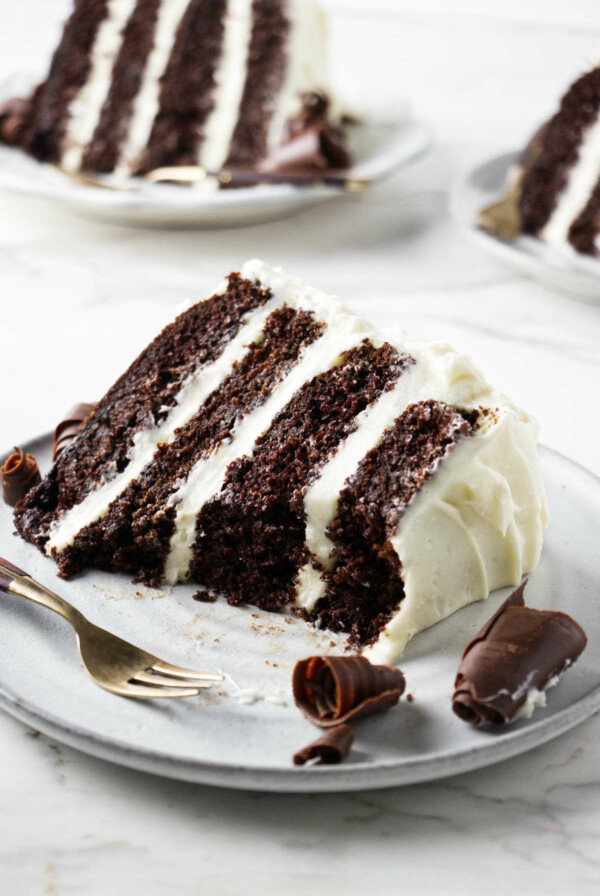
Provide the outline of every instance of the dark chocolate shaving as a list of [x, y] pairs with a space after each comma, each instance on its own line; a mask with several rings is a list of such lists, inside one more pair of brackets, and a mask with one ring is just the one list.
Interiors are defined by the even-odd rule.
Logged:
[[587, 638], [581, 627], [565, 613], [554, 611], [544, 611], [526, 607], [523, 595], [526, 581], [517, 588], [465, 649], [456, 679], [452, 710], [463, 720], [477, 726], [488, 724], [503, 724], [513, 719], [526, 700], [531, 690], [541, 691], [578, 658], [586, 645]]
[[279, 147], [266, 159], [261, 168], [264, 172], [297, 174], [309, 172], [317, 174], [328, 170], [349, 168], [351, 160], [346, 147], [343, 132], [332, 124], [327, 115], [329, 102], [324, 94], [316, 92], [304, 94], [300, 113], [285, 122]]
[[320, 738], [294, 754], [293, 763], [297, 766], [305, 765], [308, 761], [316, 759], [315, 765], [331, 765], [338, 764], [345, 760], [349, 754], [354, 741], [354, 734], [349, 725], [338, 725], [326, 731]]
[[11, 146], [19, 146], [30, 115], [31, 103], [28, 99], [14, 98], [8, 100], [0, 105], [0, 141]]
[[29, 453], [25, 454], [20, 447], [15, 447], [14, 452], [8, 458], [0, 470], [3, 498], [6, 504], [14, 507], [27, 493], [31, 488], [41, 482], [41, 476], [35, 456]]
[[96, 403], [79, 403], [69, 410], [64, 419], [57, 426], [54, 433], [53, 460], [55, 461], [63, 451], [71, 445], [79, 433], [84, 422], [96, 407]]
[[372, 665], [365, 657], [324, 657], [314, 656], [296, 663], [293, 675], [293, 690], [295, 702], [307, 718], [319, 727], [328, 728], [361, 717], [384, 711], [397, 704], [405, 688], [405, 680], [401, 671], [389, 665]]

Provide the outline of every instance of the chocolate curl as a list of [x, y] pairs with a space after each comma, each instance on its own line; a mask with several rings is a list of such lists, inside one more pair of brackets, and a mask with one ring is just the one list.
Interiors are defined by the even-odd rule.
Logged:
[[463, 720], [477, 726], [488, 724], [503, 724], [513, 719], [525, 702], [531, 690], [543, 691], [546, 686], [576, 660], [586, 646], [587, 638], [581, 627], [570, 617], [562, 612], [537, 610], [525, 606], [523, 594], [527, 580], [511, 595], [466, 648], [456, 677], [453, 710]]
[[329, 729], [318, 739], [293, 755], [293, 763], [297, 766], [305, 765], [309, 760], [316, 759], [315, 765], [331, 765], [338, 764], [346, 759], [354, 742], [354, 734], [349, 725], [339, 725]]
[[31, 102], [27, 99], [14, 98], [8, 100], [0, 105], [0, 141], [11, 146], [17, 146], [21, 144], [21, 139], [28, 120], [31, 106]]
[[365, 657], [323, 657], [315, 656], [298, 662], [294, 669], [292, 686], [296, 704], [310, 721], [323, 728], [329, 728], [360, 717], [383, 711], [397, 704], [405, 688], [405, 680], [401, 671], [389, 665], [372, 665]]
[[328, 99], [324, 94], [317, 92], [303, 94], [301, 113], [285, 122], [280, 145], [262, 165], [261, 170], [271, 173], [303, 173], [308, 172], [317, 174], [332, 169], [349, 168], [351, 161], [346, 149], [343, 133], [327, 119]]
[[79, 433], [84, 422], [96, 407], [96, 403], [80, 403], [71, 408], [66, 415], [64, 420], [59, 423], [54, 432], [53, 461], [55, 461], [64, 450], [69, 447]]
[[27, 493], [31, 488], [41, 482], [41, 476], [35, 456], [29, 453], [25, 454], [20, 447], [14, 447], [14, 453], [10, 455], [0, 470], [0, 476], [2, 485], [3, 499], [9, 505], [14, 507]]

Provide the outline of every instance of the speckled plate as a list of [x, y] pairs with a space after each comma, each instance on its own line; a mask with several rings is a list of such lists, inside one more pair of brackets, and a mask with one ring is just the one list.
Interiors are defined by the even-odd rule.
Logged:
[[[531, 718], [495, 731], [474, 730], [453, 715], [450, 702], [454, 677], [463, 647], [508, 594], [508, 588], [493, 594], [487, 602], [469, 606], [413, 640], [400, 663], [415, 701], [404, 702], [387, 713], [355, 724], [356, 742], [348, 761], [337, 767], [293, 768], [290, 756], [319, 734], [294, 706], [289, 685], [295, 660], [316, 653], [342, 649], [341, 642], [296, 620], [247, 608], [232, 608], [223, 601], [210, 605], [193, 601], [194, 587], [178, 586], [171, 592], [135, 586], [122, 576], [90, 572], [68, 583], [56, 578], [54, 563], [14, 535], [10, 508], [0, 504], [0, 552], [81, 609], [94, 622], [175, 663], [207, 671], [222, 670], [225, 684], [194, 698], [172, 701], [134, 701], [114, 696], [95, 686], [82, 670], [70, 628], [62, 618], [22, 599], [0, 593], [0, 705], [8, 712], [51, 737], [96, 756], [145, 771], [186, 780], [236, 788], [278, 791], [340, 791], [392, 786], [448, 776], [503, 760], [539, 745], [578, 724], [600, 708], [600, 614], [598, 610], [598, 583], [600, 568], [600, 480], [560, 455], [543, 449], [542, 457], [552, 516], [541, 563], [531, 577], [526, 596], [531, 606], [568, 610], [586, 629], [590, 643], [579, 661], [548, 694], [548, 704]], [[44, 471], [49, 466], [51, 439], [44, 436], [23, 447], [36, 454]]]
[[476, 227], [475, 221], [479, 212], [501, 198], [508, 170], [518, 157], [516, 152], [502, 154], [475, 166], [455, 185], [452, 195], [451, 206], [455, 218], [470, 241], [514, 268], [553, 289], [571, 295], [600, 302], [600, 261], [578, 254], [568, 246], [562, 247], [550, 246], [532, 237], [522, 236], [508, 243]]
[[[79, 184], [51, 165], [41, 164], [20, 150], [0, 145], [0, 189], [38, 198], [77, 215], [118, 224], [159, 228], [164, 227], [211, 228], [248, 225], [284, 217], [343, 194], [343, 187], [314, 185], [294, 186], [289, 184], [263, 185], [232, 190], [207, 190], [203, 188], [147, 183], [134, 178], [124, 184], [127, 189], [114, 190]], [[426, 152], [431, 143], [428, 131], [410, 116], [407, 108], [398, 108], [391, 120], [373, 120], [367, 117], [348, 128], [348, 139], [355, 164], [348, 176], [377, 183], [385, 179]], [[11, 78], [0, 86], [0, 101], [11, 96], [28, 95], [31, 78]]]

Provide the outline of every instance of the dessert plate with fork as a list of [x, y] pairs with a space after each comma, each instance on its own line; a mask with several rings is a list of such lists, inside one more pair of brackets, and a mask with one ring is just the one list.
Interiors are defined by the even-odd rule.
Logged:
[[[344, 652], [344, 639], [310, 627], [297, 618], [263, 612], [251, 606], [232, 607], [222, 599], [210, 604], [193, 600], [197, 585], [153, 589], [131, 583], [127, 576], [91, 570], [66, 582], [57, 577], [55, 563], [15, 535], [11, 507], [0, 502], [0, 554], [70, 604], [93, 624], [144, 650], [125, 671], [130, 685], [135, 678], [135, 687], [180, 687], [185, 699], [126, 698], [97, 685], [84, 671], [68, 621], [16, 593], [0, 593], [0, 706], [39, 732], [94, 756], [143, 771], [194, 782], [244, 789], [286, 792], [348, 791], [393, 786], [440, 778], [480, 768], [530, 750], [581, 723], [600, 708], [600, 621], [596, 597], [600, 566], [597, 533], [600, 528], [600, 479], [560, 455], [542, 448], [541, 457], [552, 517], [540, 563], [528, 580], [527, 604], [571, 613], [588, 634], [588, 645], [579, 660], [548, 694], [547, 705], [536, 710], [531, 718], [491, 729], [476, 729], [457, 718], [450, 709], [454, 680], [463, 649], [506, 597], [510, 589], [497, 590], [484, 602], [469, 605], [411, 641], [399, 663], [411, 698], [386, 712], [355, 723], [356, 742], [346, 762], [336, 766], [293, 767], [292, 755], [320, 734], [294, 705], [291, 686], [294, 663], [309, 656]], [[22, 447], [37, 457], [43, 474], [51, 464], [53, 438], [47, 434]]]

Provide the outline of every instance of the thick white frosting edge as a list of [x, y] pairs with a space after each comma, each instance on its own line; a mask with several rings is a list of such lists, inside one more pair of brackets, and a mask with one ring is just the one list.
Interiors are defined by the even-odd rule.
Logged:
[[382, 631], [376, 643], [365, 650], [365, 655], [376, 662], [393, 662], [413, 636], [472, 602], [485, 599], [493, 589], [516, 585], [538, 562], [548, 515], [545, 492], [536, 444], [537, 426], [516, 409], [504, 407], [496, 420], [493, 416], [474, 435], [459, 442], [416, 496], [401, 519], [392, 542], [402, 564], [405, 595], [400, 607]]

